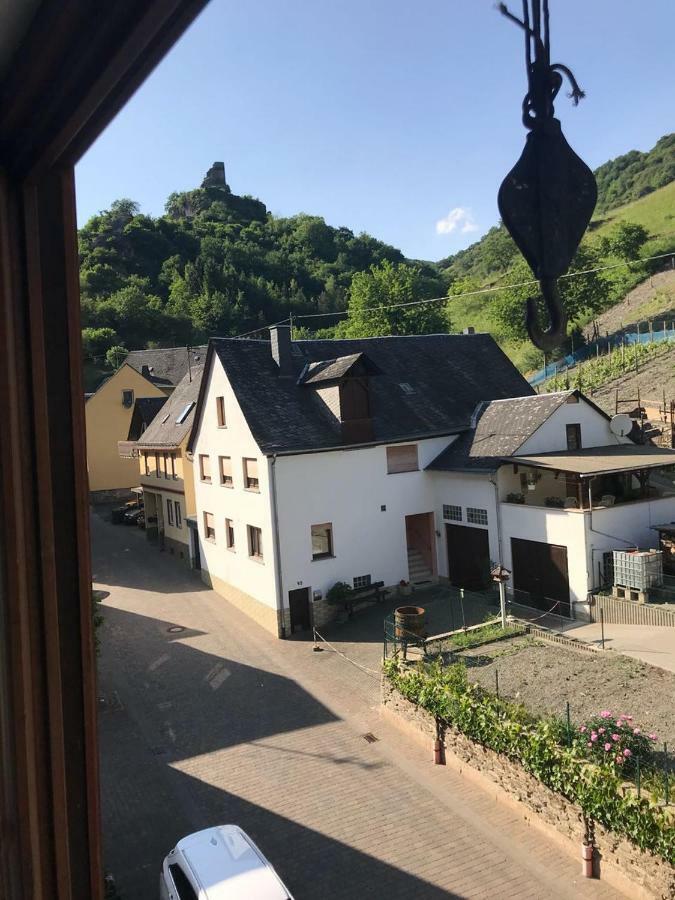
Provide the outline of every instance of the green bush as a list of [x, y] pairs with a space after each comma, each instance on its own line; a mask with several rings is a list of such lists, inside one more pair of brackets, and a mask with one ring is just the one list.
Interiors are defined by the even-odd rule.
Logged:
[[623, 781], [612, 764], [588, 762], [578, 742], [567, 745], [566, 724], [557, 719], [546, 720], [535, 717], [521, 706], [502, 699], [468, 682], [464, 665], [460, 663], [444, 668], [438, 663], [422, 665], [415, 669], [402, 669], [395, 659], [384, 662], [385, 675], [404, 697], [454, 727], [473, 740], [520, 763], [531, 774], [551, 789], [579, 805], [586, 815], [629, 839], [639, 847], [652, 852], [675, 864], [675, 820], [671, 812], [631, 792], [624, 794], [622, 788]]
[[326, 599], [330, 604], [340, 605], [346, 603], [352, 590], [349, 584], [338, 581], [326, 592]]

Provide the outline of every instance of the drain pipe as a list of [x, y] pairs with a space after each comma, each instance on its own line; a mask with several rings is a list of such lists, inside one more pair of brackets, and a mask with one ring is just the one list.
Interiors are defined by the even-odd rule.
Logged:
[[280, 544], [276, 487], [276, 464], [277, 454], [272, 454], [269, 466], [271, 492], [272, 510], [272, 521], [274, 542], [275, 558], [275, 572], [277, 608], [279, 612], [280, 618], [281, 637], [286, 638], [286, 629], [284, 616]]
[[490, 481], [494, 487], [496, 511], [497, 533], [498, 555], [499, 556], [498, 563], [500, 566], [504, 566], [502, 542], [502, 535], [501, 512], [497, 481], [491, 476]]

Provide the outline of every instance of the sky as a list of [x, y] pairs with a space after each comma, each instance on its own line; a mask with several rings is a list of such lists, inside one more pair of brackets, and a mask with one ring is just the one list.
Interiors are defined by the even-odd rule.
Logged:
[[[323, 216], [328, 224], [366, 232], [401, 249], [410, 258], [438, 260], [474, 242], [498, 220], [496, 198], [500, 182], [520, 156], [526, 134], [519, 116], [526, 85], [522, 32], [498, 13], [492, 0], [348, 0], [213, 0], [79, 163], [76, 170], [79, 224], [123, 196], [137, 201], [146, 214], [159, 215], [170, 192], [197, 187], [214, 160], [225, 161], [227, 182], [235, 193], [258, 196], [274, 215], [287, 216], [302, 212]], [[588, 96], [575, 108], [561, 90], [555, 108], [569, 143], [592, 168], [631, 149], [647, 150], [673, 128], [675, 55], [672, 51], [675, 10], [674, 0], [550, 0], [552, 57], [570, 67]], [[521, 13], [519, 0], [510, 0], [510, 10]]]

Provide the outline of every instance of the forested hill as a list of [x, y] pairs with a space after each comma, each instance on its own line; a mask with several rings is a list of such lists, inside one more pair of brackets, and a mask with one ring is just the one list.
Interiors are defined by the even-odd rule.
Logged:
[[[169, 196], [164, 215], [156, 218], [139, 213], [138, 205], [130, 200], [117, 200], [110, 209], [90, 219], [80, 231], [81, 288], [85, 352], [90, 358], [103, 356], [113, 344], [135, 349], [153, 344], [167, 346], [198, 343], [212, 335], [236, 335], [296, 314], [345, 310], [352, 276], [384, 261], [399, 263], [405, 259], [400, 251], [368, 235], [328, 226], [321, 217], [302, 214], [283, 219], [271, 215], [261, 201], [234, 193], [226, 183], [223, 164], [215, 164], [198, 189]], [[419, 282], [427, 296], [438, 296], [446, 287], [433, 264], [422, 264]]]
[[[675, 180], [675, 134], [662, 136], [651, 151], [644, 153], [634, 150], [605, 163], [594, 172], [598, 186], [598, 201], [596, 209], [596, 221], [605, 212], [643, 197]], [[498, 225], [490, 229], [479, 241], [439, 263], [440, 268], [445, 271], [450, 279], [471, 277], [482, 280], [494, 273], [499, 273], [508, 269], [518, 252], [510, 237], [502, 226]]]

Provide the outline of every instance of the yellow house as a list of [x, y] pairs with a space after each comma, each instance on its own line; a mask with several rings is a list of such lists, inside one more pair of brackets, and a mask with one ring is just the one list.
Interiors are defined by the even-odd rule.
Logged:
[[120, 455], [117, 442], [129, 440], [132, 420], [137, 401], [148, 398], [166, 398], [189, 369], [203, 363], [204, 348], [180, 348], [134, 351], [129, 353], [119, 369], [109, 378], [87, 399], [85, 407], [87, 446], [87, 460], [90, 496], [94, 503], [128, 496], [130, 489], [138, 485], [138, 463], [135, 458]]
[[[146, 534], [149, 540], [158, 544], [159, 548], [183, 559], [195, 568], [199, 568], [199, 547], [195, 527], [195, 497], [192, 458], [186, 451], [203, 372], [203, 361], [192, 367], [176, 387], [173, 393], [134, 445], [140, 465], [140, 482], [144, 497]], [[135, 476], [138, 483], [139, 475], [137, 468]]]

